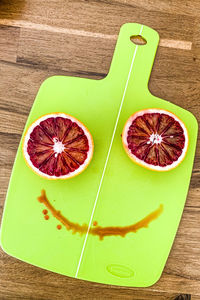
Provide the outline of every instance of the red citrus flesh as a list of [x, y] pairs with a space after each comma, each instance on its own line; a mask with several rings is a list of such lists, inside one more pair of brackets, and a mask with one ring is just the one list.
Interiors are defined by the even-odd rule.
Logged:
[[49, 178], [68, 178], [78, 174], [85, 169], [91, 159], [93, 152], [93, 143], [92, 136], [84, 125], [79, 121], [73, 117], [62, 113], [54, 113], [56, 114], [47, 115], [40, 118], [32, 124], [28, 130], [24, 140], [24, 144], [23, 149], [26, 160], [31, 167], [40, 175]]
[[173, 168], [179, 164], [185, 156], [188, 144], [188, 137], [186, 128], [182, 121], [181, 121], [173, 114], [165, 110], [153, 109], [145, 110], [136, 113], [129, 118], [125, 125], [122, 137], [124, 147], [129, 156], [137, 163], [154, 170], [168, 170]]

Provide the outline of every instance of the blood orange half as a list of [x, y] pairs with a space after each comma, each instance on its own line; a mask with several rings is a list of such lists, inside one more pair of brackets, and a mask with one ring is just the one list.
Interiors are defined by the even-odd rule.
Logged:
[[122, 140], [124, 148], [129, 157], [135, 162], [150, 169], [160, 171], [166, 171], [176, 167], [184, 158], [188, 147], [188, 135], [186, 127], [180, 119], [172, 113], [165, 110], [157, 109], [147, 109], [134, 113], [127, 121], [124, 127], [122, 135]]
[[80, 121], [73, 117], [64, 113], [51, 113], [53, 114], [48, 114], [36, 120], [28, 129], [24, 137], [23, 148], [24, 157], [29, 166], [39, 175], [49, 179], [63, 179], [70, 178], [80, 173], [88, 166], [93, 154], [93, 140], [89, 131]]

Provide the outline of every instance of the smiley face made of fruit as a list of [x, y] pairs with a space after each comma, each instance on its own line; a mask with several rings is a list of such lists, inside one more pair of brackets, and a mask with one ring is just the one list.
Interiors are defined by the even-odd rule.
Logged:
[[[28, 166], [40, 176], [50, 179], [65, 179], [73, 177], [79, 174], [86, 169], [92, 159], [94, 147], [93, 138], [86, 126], [75, 118], [64, 113], [53, 113], [41, 117], [34, 122], [28, 129], [24, 137], [23, 146], [23, 153]], [[149, 169], [159, 171], [168, 171], [178, 166], [185, 156], [188, 146], [188, 135], [186, 127], [180, 119], [170, 112], [159, 109], [148, 109], [134, 113], [127, 121], [124, 127], [122, 135], [122, 141], [125, 151], [134, 162]]]
[[[89, 164], [92, 158], [94, 146], [92, 137], [85, 125], [75, 118], [64, 113], [55, 113], [43, 116], [35, 121], [28, 129], [24, 137], [23, 146], [23, 154], [28, 165], [39, 175], [48, 179], [65, 179], [73, 177], [84, 171]], [[136, 163], [151, 170], [166, 171], [175, 168], [184, 159], [188, 145], [188, 136], [186, 126], [175, 115], [167, 111], [158, 109], [149, 109], [134, 113], [127, 121], [124, 127], [122, 135], [122, 142], [125, 150], [129, 157]], [[83, 234], [87, 232], [93, 235], [97, 235], [101, 241], [106, 236], [117, 235], [123, 237], [130, 232], [137, 232], [140, 228], [147, 227], [150, 222], [158, 217], [163, 212], [163, 205], [136, 223], [124, 227], [115, 226], [103, 227], [95, 225], [90, 228], [86, 224], [82, 225], [72, 222], [55, 209], [48, 199], [44, 190], [42, 190], [41, 194], [38, 198], [39, 202], [44, 204], [54, 217], [69, 230], [75, 233]], [[57, 228], [61, 228], [60, 224]]]

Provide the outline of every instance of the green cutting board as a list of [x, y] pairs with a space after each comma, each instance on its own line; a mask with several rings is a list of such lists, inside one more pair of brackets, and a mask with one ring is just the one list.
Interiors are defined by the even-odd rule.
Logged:
[[[1, 244], [4, 251], [17, 258], [42, 268], [73, 277], [102, 283], [126, 286], [144, 287], [154, 284], [160, 277], [170, 251], [180, 220], [183, 210], [189, 185], [194, 157], [198, 126], [195, 117], [189, 112], [169, 102], [158, 98], [150, 93], [148, 89], [148, 81], [159, 40], [157, 32], [148, 27], [138, 24], [125, 24], [121, 28], [110, 70], [108, 76], [102, 80], [94, 80], [60, 76], [55, 76], [47, 79], [40, 88], [24, 130], [36, 119], [45, 114], [55, 112], [64, 112], [74, 116], [83, 122], [89, 129], [94, 139], [94, 156], [88, 168], [80, 175], [68, 180], [48, 180], [38, 176], [26, 165], [22, 153], [22, 147], [20, 143], [13, 169], [4, 210], [1, 232]], [[145, 169], [133, 163], [127, 156], [122, 146], [121, 135], [123, 127], [129, 116], [135, 112], [147, 108], [157, 108], [166, 109], [176, 114], [185, 124], [188, 130], [189, 138], [189, 147], [185, 159], [177, 168], [167, 172], [157, 172]], [[107, 236], [102, 240], [90, 234], [79, 235], [67, 230], [63, 227], [60, 231], [56, 227], [60, 222], [50, 214], [49, 221], [45, 220], [42, 211], [45, 207], [37, 199], [42, 189], [46, 190], [47, 196], [54, 207], [73, 222], [93, 226], [93, 221], [97, 221], [100, 226], [124, 226], [134, 224], [158, 208], [162, 203], [164, 210], [157, 219], [150, 222], [148, 228], [142, 228], [135, 233], [129, 233], [125, 237], [117, 236]], [[135, 45], [129, 40], [132, 35], [141, 35], [147, 40], [147, 45]]]

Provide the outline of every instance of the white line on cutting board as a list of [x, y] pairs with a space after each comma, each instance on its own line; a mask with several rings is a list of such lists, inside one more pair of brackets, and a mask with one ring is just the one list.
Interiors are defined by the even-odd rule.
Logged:
[[[126, 92], [132, 69], [138, 47], [138, 45], [136, 45], [131, 64], [124, 90], [120, 106], [115, 124], [114, 129], [111, 140], [108, 152], [105, 163], [101, 178], [95, 201], [94, 204], [87, 231], [82, 249], [79, 261], [76, 272], [75, 277], [76, 278], [77, 278], [81, 263], [83, 255], [88, 237], [88, 235], [90, 230], [93, 217], [98, 199], [100, 192], [106, 169], [112, 147], [113, 142], [115, 135], [118, 123], [122, 108]], [[143, 25], [142, 25], [140, 30], [139, 35], [141, 35], [143, 29]]]

